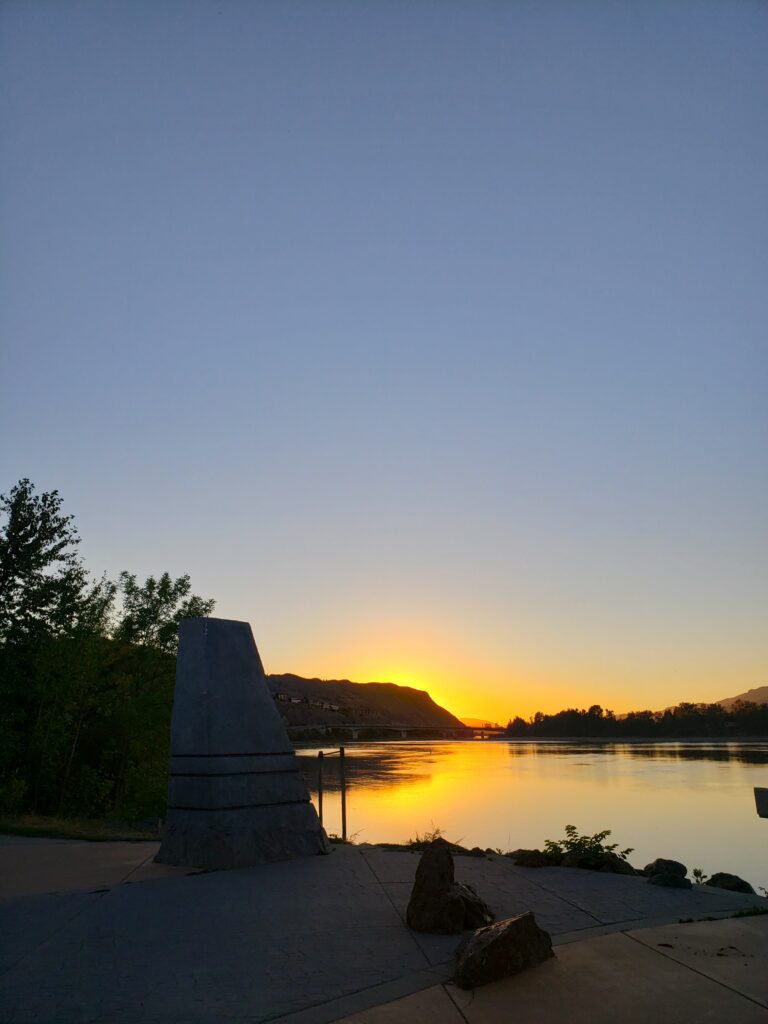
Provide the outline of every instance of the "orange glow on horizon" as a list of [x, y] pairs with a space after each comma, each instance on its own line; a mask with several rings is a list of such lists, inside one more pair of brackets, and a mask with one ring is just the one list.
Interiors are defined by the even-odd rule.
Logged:
[[591, 651], [591, 644], [552, 646], [547, 637], [525, 637], [510, 641], [490, 628], [477, 648], [461, 641], [460, 628], [448, 629], [390, 618], [336, 634], [326, 633], [280, 653], [280, 667], [270, 664], [268, 671], [291, 671], [303, 676], [369, 682], [390, 682], [428, 692], [433, 701], [459, 718], [469, 717], [504, 724], [517, 715], [529, 720], [538, 710], [548, 715], [567, 708], [588, 708], [595, 703], [620, 715], [632, 710], [656, 710], [685, 701], [711, 702], [743, 692], [763, 681], [755, 671], [756, 655], [747, 649], [735, 654], [728, 647], [703, 662], [695, 650], [668, 651], [661, 667], [657, 650], [651, 645], [628, 656], [618, 642], [613, 648], [602, 638]]

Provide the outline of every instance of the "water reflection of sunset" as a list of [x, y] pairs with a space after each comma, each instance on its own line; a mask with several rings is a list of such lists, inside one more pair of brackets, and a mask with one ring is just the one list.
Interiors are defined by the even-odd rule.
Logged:
[[[641, 865], [658, 856], [670, 856], [709, 871], [732, 870], [759, 885], [768, 882], [764, 865], [765, 827], [754, 813], [752, 786], [763, 784], [768, 757], [768, 743], [582, 744], [479, 742], [354, 744], [347, 747], [348, 831], [360, 842], [401, 842], [438, 826], [452, 839], [469, 846], [511, 848], [540, 846], [546, 838], [558, 838], [567, 822], [590, 834], [610, 827], [619, 845], [636, 847], [631, 861]], [[326, 825], [330, 832], [340, 833], [337, 758], [325, 759]], [[316, 750], [301, 751], [308, 781], [315, 797]], [[711, 821], [719, 821], [715, 834]]]

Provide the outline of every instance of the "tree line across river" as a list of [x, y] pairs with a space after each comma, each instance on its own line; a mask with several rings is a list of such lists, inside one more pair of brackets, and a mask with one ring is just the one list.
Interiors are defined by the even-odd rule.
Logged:
[[648, 710], [634, 711], [620, 717], [596, 704], [587, 709], [568, 709], [552, 714], [537, 713], [527, 720], [517, 716], [509, 721], [506, 728], [506, 735], [514, 738], [564, 738], [568, 737], [644, 739], [687, 738], [732, 738], [768, 736], [768, 705], [737, 701], [727, 709], [719, 704], [704, 704], [682, 703], [674, 708], [658, 712]]

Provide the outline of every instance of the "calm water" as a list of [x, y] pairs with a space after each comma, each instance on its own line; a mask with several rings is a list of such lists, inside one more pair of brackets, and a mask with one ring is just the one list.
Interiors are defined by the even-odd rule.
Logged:
[[[629, 861], [639, 867], [658, 856], [671, 857], [711, 874], [722, 869], [743, 876], [755, 886], [768, 886], [768, 820], [756, 816], [752, 787], [768, 785], [768, 743], [624, 743], [608, 744], [498, 741], [430, 742], [405, 741], [396, 743], [360, 743], [347, 745], [347, 831], [359, 841], [403, 841], [436, 826], [462, 845], [509, 849], [541, 846], [546, 838], [559, 838], [568, 822], [589, 834], [609, 828], [622, 847], [635, 847]], [[330, 833], [341, 833], [337, 757], [325, 757], [325, 826]], [[317, 747], [299, 750], [315, 803]]]

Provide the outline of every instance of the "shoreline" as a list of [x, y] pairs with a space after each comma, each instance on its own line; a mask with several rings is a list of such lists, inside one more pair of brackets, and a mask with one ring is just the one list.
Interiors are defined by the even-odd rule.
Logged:
[[[718, 737], [696, 736], [651, 738], [647, 737], [586, 737], [582, 736], [568, 737], [517, 737], [495, 736], [482, 739], [475, 737], [460, 738], [432, 737], [415, 737], [407, 738], [386, 736], [361, 739], [349, 739], [344, 742], [344, 747], [383, 743], [392, 744], [436, 743], [444, 744], [457, 743], [569, 744], [590, 744], [613, 745], [631, 744], [656, 745], [689, 743], [715, 745], [740, 744], [768, 744], [768, 736], [730, 737]], [[294, 749], [321, 749], [327, 746], [314, 740], [300, 741], [293, 741]], [[343, 740], [345, 737], [325, 737], [332, 740]]]

